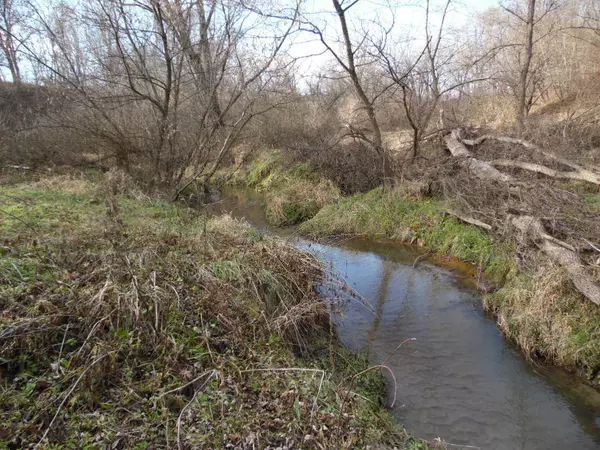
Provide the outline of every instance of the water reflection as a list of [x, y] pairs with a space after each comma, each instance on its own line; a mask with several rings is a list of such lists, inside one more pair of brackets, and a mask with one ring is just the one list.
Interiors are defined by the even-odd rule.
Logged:
[[[345, 275], [355, 289], [372, 302], [376, 315], [354, 302], [348, 302], [342, 318], [338, 318], [338, 332], [344, 344], [356, 350], [367, 350], [372, 363], [382, 362], [407, 338], [418, 339], [393, 354], [388, 361], [398, 380], [398, 402], [393, 411], [398, 420], [416, 435], [427, 438], [442, 437], [452, 444], [490, 449], [595, 449], [600, 447], [600, 429], [594, 419], [600, 410], [600, 394], [561, 371], [537, 368], [524, 360], [519, 352], [508, 346], [494, 324], [483, 315], [476, 293], [468, 285], [468, 277], [426, 263], [414, 268], [413, 263], [417, 255], [406, 248], [372, 243], [370, 252], [364, 252], [365, 242], [348, 242], [343, 248], [312, 244], [311, 249]], [[569, 379], [568, 387], [561, 380], [559, 374]]]

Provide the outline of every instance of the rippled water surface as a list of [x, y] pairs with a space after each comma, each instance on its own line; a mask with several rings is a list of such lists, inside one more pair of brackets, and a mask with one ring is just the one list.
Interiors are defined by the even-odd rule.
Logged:
[[[394, 416], [414, 435], [429, 439], [440, 437], [457, 448], [506, 449], [600, 449], [600, 394], [561, 370], [528, 362], [505, 341], [493, 322], [482, 311], [481, 302], [468, 276], [459, 270], [440, 267], [424, 262], [414, 265], [417, 253], [407, 247], [359, 240], [331, 246], [296, 240], [296, 244], [312, 252], [338, 272], [369, 303], [370, 308], [356, 300], [347, 301], [337, 321], [338, 333], [344, 345], [358, 351], [367, 351], [373, 364], [385, 362], [395, 374], [396, 382], [388, 375], [390, 400], [396, 387], [397, 401], [393, 408]], [[227, 197], [214, 208], [245, 217], [258, 228], [266, 227], [259, 197], [242, 192]], [[401, 343], [410, 338], [416, 338], [398, 348]]]

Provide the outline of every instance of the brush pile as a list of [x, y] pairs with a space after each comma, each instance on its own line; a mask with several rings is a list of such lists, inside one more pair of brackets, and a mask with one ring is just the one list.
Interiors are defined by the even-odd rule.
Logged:
[[498, 235], [515, 246], [521, 263], [529, 266], [539, 263], [538, 253], [542, 253], [545, 257], [565, 270], [577, 290], [594, 303], [600, 304], [600, 213], [595, 202], [600, 196], [600, 171], [573, 162], [529, 142], [511, 137], [476, 134], [469, 129], [456, 129], [443, 138], [449, 156], [427, 166], [425, 162], [418, 165], [424, 169], [413, 168], [412, 178], [418, 177], [421, 184], [442, 191], [450, 206], [449, 213]]

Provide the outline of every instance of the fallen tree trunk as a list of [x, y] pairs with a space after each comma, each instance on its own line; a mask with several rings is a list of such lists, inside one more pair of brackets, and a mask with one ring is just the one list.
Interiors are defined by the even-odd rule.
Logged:
[[466, 147], [461, 138], [462, 129], [455, 129], [448, 135], [444, 139], [446, 146], [453, 157], [464, 158], [463, 164], [473, 172], [477, 177], [484, 179], [492, 179], [496, 181], [507, 183], [513, 181], [512, 177], [501, 172], [488, 163], [475, 158], [475, 155]]
[[512, 167], [543, 174], [553, 178], [578, 180], [579, 181], [585, 181], [595, 183], [588, 175], [578, 171], [568, 172], [555, 170], [542, 165], [520, 161], [514, 161], [502, 159], [490, 161], [490, 164], [495, 167]]
[[576, 251], [570, 246], [550, 236], [546, 233], [543, 225], [540, 220], [530, 216], [511, 216], [510, 219], [512, 224], [525, 235], [529, 235], [543, 252], [549, 256], [554, 261], [564, 268], [577, 290], [594, 303], [600, 306], [600, 286], [594, 281], [593, 277], [589, 274]]
[[503, 136], [484, 135], [476, 139], [472, 140], [465, 139], [461, 141], [464, 145], [474, 146], [479, 145], [487, 140], [494, 140], [507, 143], [518, 144], [528, 149], [538, 153], [558, 163], [571, 168], [573, 172], [556, 171], [541, 165], [525, 163], [518, 163], [524, 166], [515, 166], [523, 169], [545, 174], [552, 177], [559, 178], [567, 178], [592, 183], [600, 186], [600, 174], [590, 169], [572, 162], [553, 153], [549, 152], [530, 142], [521, 139]]

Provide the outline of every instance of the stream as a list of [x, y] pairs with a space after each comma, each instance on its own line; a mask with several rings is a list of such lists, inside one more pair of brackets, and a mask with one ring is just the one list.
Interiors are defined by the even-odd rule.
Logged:
[[453, 448], [474, 448], [499, 450], [600, 449], [600, 393], [561, 369], [529, 361], [503, 337], [493, 321], [484, 314], [481, 300], [465, 265], [436, 266], [424, 260], [414, 265], [419, 252], [406, 246], [356, 239], [333, 245], [321, 244], [294, 237], [293, 229], [268, 229], [261, 196], [252, 190], [225, 190], [222, 199], [209, 207], [212, 213], [230, 212], [233, 216], [244, 218], [257, 228], [290, 238], [295, 245], [314, 254], [348, 283], [371, 307], [366, 307], [362, 302], [349, 300], [335, 319], [338, 335], [344, 345], [352, 350], [367, 352], [373, 365], [385, 362], [395, 374], [396, 382], [387, 374], [389, 404], [397, 391], [397, 400], [391, 409], [394, 416], [412, 435], [429, 440], [440, 437]]

